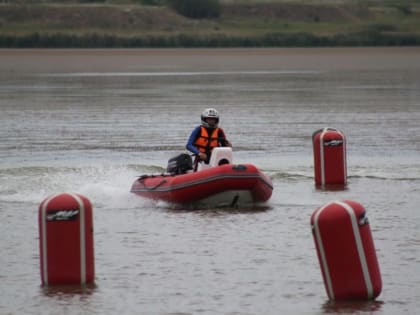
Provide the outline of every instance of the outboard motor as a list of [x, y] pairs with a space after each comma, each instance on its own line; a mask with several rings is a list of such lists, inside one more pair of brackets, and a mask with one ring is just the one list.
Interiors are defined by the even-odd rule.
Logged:
[[167, 171], [169, 173], [173, 175], [185, 174], [188, 170], [192, 170], [193, 168], [191, 155], [184, 153], [176, 156], [168, 160]]

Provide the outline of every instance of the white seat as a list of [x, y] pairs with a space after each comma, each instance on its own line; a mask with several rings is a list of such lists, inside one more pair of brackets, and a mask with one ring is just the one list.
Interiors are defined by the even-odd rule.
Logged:
[[210, 167], [213, 167], [225, 164], [232, 164], [232, 148], [230, 147], [217, 147], [212, 150], [210, 161], [209, 163]]
[[232, 148], [230, 147], [217, 147], [212, 150], [210, 161], [209, 160], [209, 164], [201, 163], [199, 163], [198, 168], [198, 170], [201, 170], [225, 164], [232, 164]]

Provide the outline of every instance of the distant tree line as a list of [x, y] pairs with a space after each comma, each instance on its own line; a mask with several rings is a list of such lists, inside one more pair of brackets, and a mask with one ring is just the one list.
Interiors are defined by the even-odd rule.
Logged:
[[[312, 34], [308, 32], [295, 33], [275, 31], [261, 35], [231, 35], [220, 32], [209, 34], [183, 34], [141, 35], [128, 37], [123, 35], [101, 34], [69, 34], [46, 32], [48, 33], [33, 33], [25, 35], [13, 34], [0, 34], [0, 48], [18, 47], [23, 48], [108, 48], [181, 47], [307, 47], [346, 46], [420, 46], [420, 36], [418, 32], [408, 33], [398, 33], [398, 28], [392, 24], [384, 22], [369, 25], [364, 31], [356, 32], [351, 32], [327, 36]], [[183, 15], [193, 19], [206, 18], [218, 18], [221, 14], [221, 0], [127, 0], [147, 5], [166, 5]], [[74, 2], [99, 2], [115, 3], [121, 0], [13, 0], [9, 1], [18, 3], [39, 3], [40, 1], [69, 3]], [[409, 6], [401, 6], [397, 8], [404, 14], [408, 15], [413, 14]], [[0, 16], [0, 27], [2, 22]]]
[[0, 35], [0, 48], [79, 48], [147, 48], [154, 47], [158, 48], [177, 47], [187, 48], [194, 47], [323, 47], [346, 46], [420, 46], [420, 36], [416, 34], [408, 35], [398, 35], [384, 34], [374, 31], [367, 31], [351, 34], [339, 34], [332, 36], [317, 36], [312, 34], [302, 33], [289, 34], [281, 33], [272, 33], [261, 36], [231, 36], [223, 35], [193, 36], [183, 34], [170, 36], [153, 36], [121, 37], [113, 35], [100, 35], [96, 34], [88, 35], [42, 34], [35, 33], [30, 35], [20, 36], [16, 36]]

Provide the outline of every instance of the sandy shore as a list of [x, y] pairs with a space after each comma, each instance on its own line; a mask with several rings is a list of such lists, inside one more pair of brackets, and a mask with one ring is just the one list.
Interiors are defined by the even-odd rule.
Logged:
[[125, 72], [148, 71], [177, 71], [177, 69], [189, 69], [193, 71], [220, 70], [227, 69], [235, 71], [251, 71], [255, 69], [272, 70], [307, 70], [328, 69], [358, 69], [359, 67], [375, 69], [391, 69], [395, 67], [411, 69], [420, 69], [420, 47], [398, 47], [384, 48], [262, 48], [248, 49], [244, 48], [224, 49], [0, 49], [0, 70], [3, 74], [10, 73], [24, 69], [28, 72], [40, 72], [49, 73], [74, 71], [87, 72]]

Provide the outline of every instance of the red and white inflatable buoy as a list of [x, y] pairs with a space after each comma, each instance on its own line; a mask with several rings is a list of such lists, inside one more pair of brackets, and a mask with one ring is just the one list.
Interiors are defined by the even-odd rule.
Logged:
[[318, 257], [327, 293], [331, 300], [374, 299], [380, 294], [382, 287], [381, 277], [371, 232], [365, 210], [361, 204], [348, 200], [331, 202], [316, 210], [311, 217], [311, 224]]
[[48, 197], [39, 205], [39, 227], [41, 280], [43, 285], [76, 284], [84, 285], [94, 282], [94, 257], [93, 234], [93, 224], [92, 207], [90, 201], [85, 197], [79, 194], [63, 193]]
[[315, 181], [316, 185], [324, 187], [327, 185], [346, 185], [347, 179], [346, 152], [346, 138], [342, 132], [333, 128], [325, 128], [315, 131], [312, 137], [313, 141], [314, 161]]

